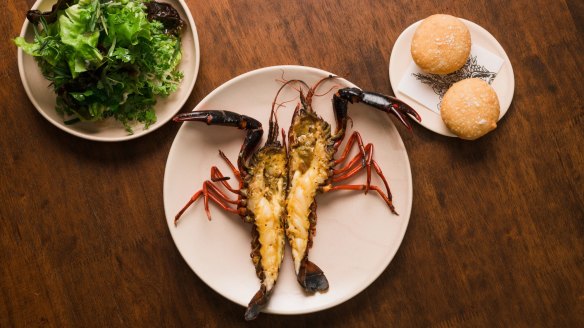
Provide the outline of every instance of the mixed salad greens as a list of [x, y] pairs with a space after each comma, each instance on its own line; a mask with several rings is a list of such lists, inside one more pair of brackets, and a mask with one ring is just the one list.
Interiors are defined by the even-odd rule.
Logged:
[[35, 57], [43, 75], [50, 81], [57, 96], [55, 109], [64, 117], [66, 125], [81, 121], [98, 121], [112, 117], [122, 123], [128, 132], [132, 133], [131, 123], [140, 122], [146, 128], [156, 121], [154, 106], [158, 96], [165, 97], [177, 90], [183, 74], [176, 69], [181, 59], [181, 45], [180, 34], [185, 24], [171, 5], [148, 0], [59, 0], [50, 12], [28, 11], [27, 18], [34, 27], [35, 34], [34, 41], [29, 43], [22, 37], [15, 38], [14, 42], [26, 53]]

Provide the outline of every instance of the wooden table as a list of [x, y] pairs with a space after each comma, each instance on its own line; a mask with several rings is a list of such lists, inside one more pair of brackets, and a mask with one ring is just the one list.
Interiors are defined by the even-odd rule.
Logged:
[[[433, 13], [448, 13], [476, 22], [492, 33], [505, 49], [513, 65], [516, 83], [513, 104], [495, 132], [474, 142], [441, 136], [416, 125], [413, 135], [400, 130], [409, 155], [413, 177], [414, 199], [409, 227], [399, 251], [384, 273], [368, 288], [345, 303], [318, 313], [294, 316], [262, 314], [253, 324], [259, 326], [304, 325], [377, 327], [398, 326], [477, 326], [574, 327], [584, 322], [584, 157], [581, 144], [584, 140], [583, 76], [584, 4], [580, 1], [495, 1], [485, 0], [446, 2], [418, 1], [187, 1], [198, 28], [201, 47], [201, 67], [194, 91], [182, 111], [191, 110], [204, 96], [229, 79], [254, 69], [279, 64], [305, 65], [346, 74], [361, 87], [392, 94], [386, 66], [396, 37], [410, 24]], [[0, 3], [1, 58], [0, 165], [0, 327], [25, 326], [85, 327], [124, 326], [166, 326], [213, 327], [244, 326], [243, 308], [218, 295], [194, 274], [177, 251], [166, 224], [162, 198], [162, 185], [166, 159], [179, 125], [169, 124], [138, 140], [116, 143], [91, 142], [62, 132], [40, 116], [27, 97], [19, 78], [15, 47], [10, 40], [19, 34], [26, 12], [34, 0], [14, 0]]]

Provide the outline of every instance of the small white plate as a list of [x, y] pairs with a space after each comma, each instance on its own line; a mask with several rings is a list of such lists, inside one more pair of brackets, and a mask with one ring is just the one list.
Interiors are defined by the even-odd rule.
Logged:
[[[397, 39], [392, 50], [389, 63], [389, 76], [393, 91], [396, 96], [412, 106], [422, 117], [420, 124], [430, 130], [443, 135], [448, 136], [456, 137], [446, 126], [441, 119], [440, 115], [399, 91], [398, 87], [404, 75], [413, 61], [410, 50], [412, 37], [416, 29], [422, 21], [422, 19], [406, 28]], [[480, 46], [504, 59], [504, 62], [496, 77], [491, 85], [498, 95], [500, 104], [500, 119], [505, 115], [512, 101], [514, 90], [514, 75], [510, 60], [502, 47], [496, 39], [486, 30], [477, 24], [467, 20], [461, 19], [470, 31], [472, 43]]]
[[[147, 129], [143, 128], [142, 124], [136, 123], [133, 127], [134, 133], [130, 135], [121, 124], [113, 119], [108, 119], [101, 122], [81, 122], [70, 125], [65, 124], [63, 118], [55, 110], [56, 97], [50, 82], [44, 78], [34, 58], [26, 54], [19, 48], [17, 53], [20, 76], [25, 90], [29, 98], [41, 115], [54, 125], [62, 130], [79, 137], [91, 140], [109, 142], [128, 140], [140, 137], [154, 131], [167, 122], [178, 112], [187, 100], [194, 86], [198, 74], [200, 57], [198, 36], [194, 20], [184, 0], [169, 0], [165, 2], [173, 4], [188, 27], [181, 34], [182, 46], [182, 58], [178, 68], [185, 75], [177, 91], [166, 98], [159, 98], [155, 106], [157, 121]], [[34, 37], [33, 26], [25, 19], [20, 35], [30, 42]], [[50, 11], [56, 0], [37, 0], [32, 8], [44, 11]]]
[[[388, 179], [399, 216], [393, 215], [383, 201], [375, 193], [341, 192], [317, 196], [318, 206], [317, 232], [309, 258], [323, 270], [330, 283], [330, 289], [323, 294], [306, 295], [296, 280], [290, 252], [287, 247], [279, 278], [269, 303], [263, 312], [283, 314], [302, 314], [330, 308], [353, 297], [372, 283], [386, 268], [395, 254], [404, 236], [409, 220], [412, 202], [412, 185], [410, 165], [405, 147], [397, 130], [388, 115], [361, 104], [349, 106], [349, 114], [353, 120], [353, 128], [361, 132], [365, 143], [371, 142], [376, 146], [374, 156]], [[211, 166], [216, 165], [225, 174], [231, 176], [229, 169], [218, 155], [220, 148], [234, 163], [246, 133], [235, 128], [205, 125], [199, 122], [186, 122], [181, 126], [171, 147], [165, 169], [163, 196], [167, 222], [174, 242], [187, 263], [202, 280], [217, 292], [233, 302], [246, 306], [259, 288], [260, 283], [250, 258], [251, 246], [251, 227], [236, 216], [223, 211], [217, 206], [211, 205], [212, 222], [207, 220], [202, 201], [198, 201], [186, 211], [176, 227], [173, 222], [175, 215], [205, 180], [209, 179]], [[279, 79], [302, 79], [310, 85], [331, 73], [319, 69], [299, 66], [275, 66], [252, 71], [230, 80], [213, 91], [196, 106], [195, 110], [228, 110], [252, 116], [262, 122], [265, 132], [261, 145], [265, 142], [271, 106], [280, 84]], [[298, 91], [286, 87], [277, 102], [286, 104], [278, 112], [279, 125], [287, 132], [293, 111], [299, 100]], [[313, 98], [314, 109], [335, 127], [331, 101], [332, 92]], [[321, 86], [323, 92], [334, 86], [355, 86], [346, 80], [339, 79]], [[364, 183], [365, 176], [359, 174], [354, 183]], [[380, 181], [374, 178], [373, 183], [379, 185]]]

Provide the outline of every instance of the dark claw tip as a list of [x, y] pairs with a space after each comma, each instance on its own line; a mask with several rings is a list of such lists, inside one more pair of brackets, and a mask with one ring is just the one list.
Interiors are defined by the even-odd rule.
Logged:
[[175, 116], [172, 120], [175, 122], [182, 122], [186, 121], [189, 116], [192, 116], [192, 112], [188, 113], [182, 113]]

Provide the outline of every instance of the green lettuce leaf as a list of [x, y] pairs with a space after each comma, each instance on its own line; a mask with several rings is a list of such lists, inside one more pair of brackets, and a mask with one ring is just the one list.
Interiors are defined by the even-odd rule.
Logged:
[[60, 30], [59, 32], [62, 43], [71, 47], [67, 60], [73, 77], [94, 67], [98, 67], [103, 58], [97, 47], [100, 35], [100, 31], [96, 27], [97, 18], [100, 13], [100, 4], [99, 0], [80, 0], [78, 4], [71, 6], [64, 11], [64, 15], [61, 15], [58, 20]]

